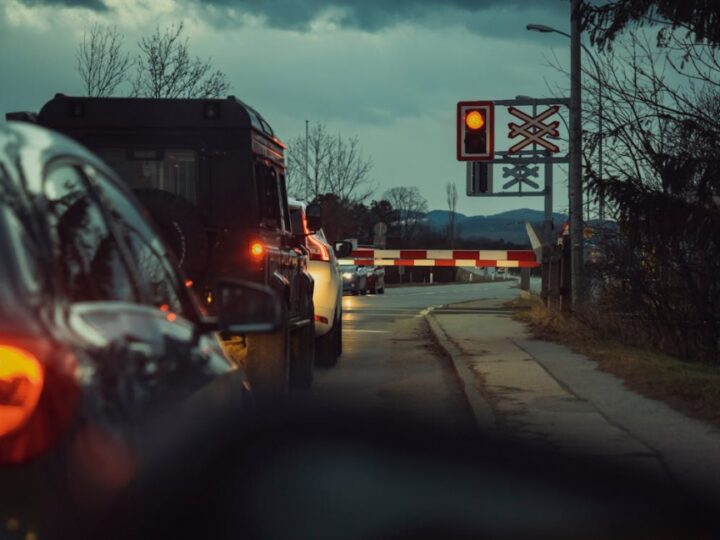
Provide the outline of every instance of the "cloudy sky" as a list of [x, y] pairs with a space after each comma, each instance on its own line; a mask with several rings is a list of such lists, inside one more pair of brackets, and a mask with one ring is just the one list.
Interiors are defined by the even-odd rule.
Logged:
[[[555, 56], [563, 66], [569, 61], [568, 40], [562, 36], [527, 32], [524, 25], [533, 21], [567, 31], [570, 25], [568, 0], [0, 0], [0, 111], [37, 110], [56, 92], [79, 95], [83, 91], [75, 67], [75, 51], [84, 29], [95, 22], [116, 25], [124, 35], [127, 47], [132, 49], [140, 36], [171, 23], [184, 22], [192, 53], [209, 58], [228, 75], [234, 94], [260, 111], [283, 140], [304, 134], [305, 121], [326, 123], [330, 131], [359, 136], [364, 153], [374, 161], [372, 176], [377, 187], [376, 198], [388, 187], [417, 185], [432, 208], [446, 208], [445, 183], [456, 182], [459, 194], [458, 211], [468, 214], [487, 214], [520, 207], [542, 209], [542, 198], [470, 198], [465, 196], [465, 166], [455, 160], [455, 103], [467, 99], [508, 99], [517, 95], [548, 96], [551, 88], [568, 87], [565, 77], [547, 65], [547, 58]], [[556, 167], [555, 209], [562, 211], [568, 206], [564, 171]]]

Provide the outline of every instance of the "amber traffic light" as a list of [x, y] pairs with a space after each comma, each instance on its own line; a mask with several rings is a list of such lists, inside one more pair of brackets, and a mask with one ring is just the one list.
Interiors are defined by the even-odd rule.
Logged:
[[484, 127], [485, 121], [483, 111], [473, 109], [466, 113], [465, 120], [466, 128], [473, 131], [478, 130]]
[[494, 154], [494, 102], [482, 101], [473, 101], [471, 102], [458, 102], [457, 107], [457, 159], [463, 161], [492, 161]]

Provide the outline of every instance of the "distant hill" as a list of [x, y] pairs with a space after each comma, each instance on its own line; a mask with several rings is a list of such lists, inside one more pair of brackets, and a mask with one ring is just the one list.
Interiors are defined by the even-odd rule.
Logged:
[[[544, 212], [530, 209], [518, 209], [487, 216], [467, 216], [460, 213], [456, 213], [456, 225], [459, 230], [459, 236], [464, 239], [481, 237], [493, 240], [502, 240], [518, 244], [528, 244], [528, 238], [524, 223], [529, 222], [540, 228], [544, 219]], [[449, 216], [449, 212], [445, 210], [432, 210], [425, 215], [425, 222], [434, 229], [441, 229], [447, 226]], [[559, 213], [553, 213], [553, 220], [556, 228], [561, 226], [567, 219], [567, 215]]]

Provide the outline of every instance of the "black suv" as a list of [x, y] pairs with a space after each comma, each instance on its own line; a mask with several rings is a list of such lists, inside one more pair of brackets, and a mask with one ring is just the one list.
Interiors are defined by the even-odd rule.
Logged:
[[169, 466], [177, 480], [210, 455], [225, 433], [240, 432], [253, 401], [245, 374], [226, 357], [215, 332], [268, 332], [281, 327], [283, 309], [274, 291], [250, 282], [218, 281], [215, 294], [219, 321], [202, 315], [183, 278], [129, 190], [106, 165], [71, 140], [42, 128], [16, 122], [0, 123], [0, 523], [7, 526], [0, 538], [29, 538], [29, 533], [58, 532], [77, 516], [98, 507], [97, 503]]
[[284, 147], [269, 125], [257, 111], [231, 96], [226, 99], [153, 99], [69, 97], [59, 94], [45, 105], [37, 116], [37, 122], [73, 137], [97, 153], [128, 183], [154, 220], [208, 310], [213, 310], [212, 288], [216, 280], [227, 277], [245, 279], [271, 286], [284, 300], [288, 318], [281, 331], [273, 335], [253, 336], [240, 345], [240, 353], [253, 387], [261, 394], [272, 396], [285, 393], [289, 385], [300, 388], [311, 386], [313, 375], [314, 339], [313, 280], [306, 271], [307, 254], [300, 239], [292, 233], [288, 210], [285, 180]]

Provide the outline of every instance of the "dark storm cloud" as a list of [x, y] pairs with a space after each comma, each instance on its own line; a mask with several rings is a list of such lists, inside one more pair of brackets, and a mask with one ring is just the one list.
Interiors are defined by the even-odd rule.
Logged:
[[[240, 12], [262, 17], [271, 26], [286, 29], [305, 29], [312, 22], [329, 12], [339, 16], [335, 21], [344, 26], [372, 32], [403, 22], [431, 22], [434, 15], [440, 12], [457, 11], [473, 14], [492, 9], [500, 9], [518, 12], [529, 10], [567, 11], [567, 2], [560, 0], [202, 0], [199, 4], [205, 7], [216, 8], [232, 8]], [[195, 0], [187, 0], [192, 4]]]
[[21, 0], [21, 3], [31, 7], [38, 6], [74, 7], [85, 8], [97, 11], [106, 11], [109, 10], [103, 0]]
[[[450, 23], [460, 23], [471, 29], [493, 33], [502, 33], [502, 29], [492, 23], [481, 19], [483, 12], [491, 10], [520, 15], [530, 11], [546, 13], [551, 16], [568, 11], [568, 0], [179, 0], [184, 4], [198, 7], [212, 25], [225, 27], [241, 23], [235, 15], [244, 14], [259, 17], [270, 27], [291, 30], [307, 30], [312, 22], [330, 14], [334, 22], [342, 27], [371, 32], [375, 32], [404, 22], [431, 26], [443, 26]], [[108, 7], [103, 0], [19, 0], [26, 6], [80, 7], [98, 11], [109, 11]]]

